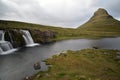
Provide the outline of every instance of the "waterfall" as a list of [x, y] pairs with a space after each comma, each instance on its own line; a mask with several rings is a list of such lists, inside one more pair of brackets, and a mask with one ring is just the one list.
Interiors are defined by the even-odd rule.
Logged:
[[39, 44], [34, 43], [33, 39], [29, 31], [27, 30], [21, 30], [22, 34], [23, 32], [23, 37], [26, 43], [26, 46], [35, 46]]
[[9, 54], [17, 50], [18, 49], [14, 49], [10, 42], [6, 41], [0, 41], [0, 54], [2, 55]]
[[0, 54], [3, 55], [11, 53], [14, 51], [16, 51], [16, 49], [14, 49], [11, 43], [7, 41], [5, 41], [4, 36], [5, 32], [2, 30], [0, 30]]
[[34, 44], [34, 42], [31, 35], [28, 30], [21, 30], [23, 33], [23, 37], [27, 45], [30, 44]]
[[0, 30], [0, 41], [4, 41], [4, 33], [6, 33], [2, 30]]
[[0, 44], [0, 46], [3, 51], [7, 51], [13, 49], [13, 48], [10, 42], [5, 41], [1, 41]]
[[[0, 30], [0, 55], [3, 55], [11, 53], [17, 50], [18, 49], [14, 49], [12, 45], [11, 42], [12, 44], [13, 42], [13, 37], [9, 31], [8, 32], [8, 36], [10, 37], [11, 43], [10, 42], [9, 41], [5, 41], [4, 35], [5, 37], [5, 31], [4, 30]], [[22, 34], [23, 37], [26, 43], [26, 46], [30, 47], [35, 46], [40, 44], [34, 43], [34, 42], [30, 33], [28, 30], [21, 30]]]
[[3, 53], [3, 51], [1, 47], [0, 48], [0, 53]]

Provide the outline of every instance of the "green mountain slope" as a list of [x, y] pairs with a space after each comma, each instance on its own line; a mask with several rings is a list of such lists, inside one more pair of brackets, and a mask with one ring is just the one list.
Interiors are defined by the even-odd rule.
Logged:
[[85, 33], [89, 35], [100, 36], [115, 36], [120, 35], [120, 21], [119, 21], [115, 19], [110, 15], [108, 13], [105, 9], [99, 8], [90, 19], [91, 20], [87, 20], [89, 21], [87, 22], [81, 26], [76, 29], [80, 29], [78, 30], [82, 32], [80, 33]]

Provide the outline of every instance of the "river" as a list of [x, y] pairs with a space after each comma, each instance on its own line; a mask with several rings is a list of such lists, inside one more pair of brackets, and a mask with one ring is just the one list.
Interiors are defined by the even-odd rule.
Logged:
[[[19, 50], [15, 52], [8, 55], [0, 55], [0, 80], [23, 80], [24, 77], [33, 75], [34, 74], [38, 72], [39, 71], [43, 71], [47, 70], [47, 67], [44, 62], [41, 62], [44, 60], [49, 57], [50, 57], [55, 54], [59, 54], [61, 52], [68, 50], [79, 50], [89, 48], [91, 48], [95, 46], [101, 49], [116, 49], [120, 50], [120, 38], [107, 38], [103, 39], [96, 40], [84, 39], [68, 40], [59, 41], [54, 43], [43, 45], [38, 46], [34, 47], [28, 47], [30, 48], [26, 47], [22, 48]], [[34, 70], [33, 66], [35, 62], [40, 62], [41, 64], [41, 69], [39, 70]]]

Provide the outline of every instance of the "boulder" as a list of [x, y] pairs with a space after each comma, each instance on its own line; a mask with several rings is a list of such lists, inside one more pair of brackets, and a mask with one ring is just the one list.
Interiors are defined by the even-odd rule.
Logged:
[[35, 70], [39, 70], [41, 67], [39, 62], [35, 63], [33, 67], [34, 67]]

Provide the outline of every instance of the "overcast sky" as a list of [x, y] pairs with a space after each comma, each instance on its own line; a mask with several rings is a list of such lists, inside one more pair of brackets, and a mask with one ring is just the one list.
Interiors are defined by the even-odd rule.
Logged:
[[120, 20], [120, 0], [0, 0], [0, 19], [3, 20], [13, 20], [17, 21], [28, 22], [42, 24], [57, 26], [68, 27], [74, 28], [77, 27], [87, 21], [93, 14], [98, 8], [104, 8], [115, 18]]

